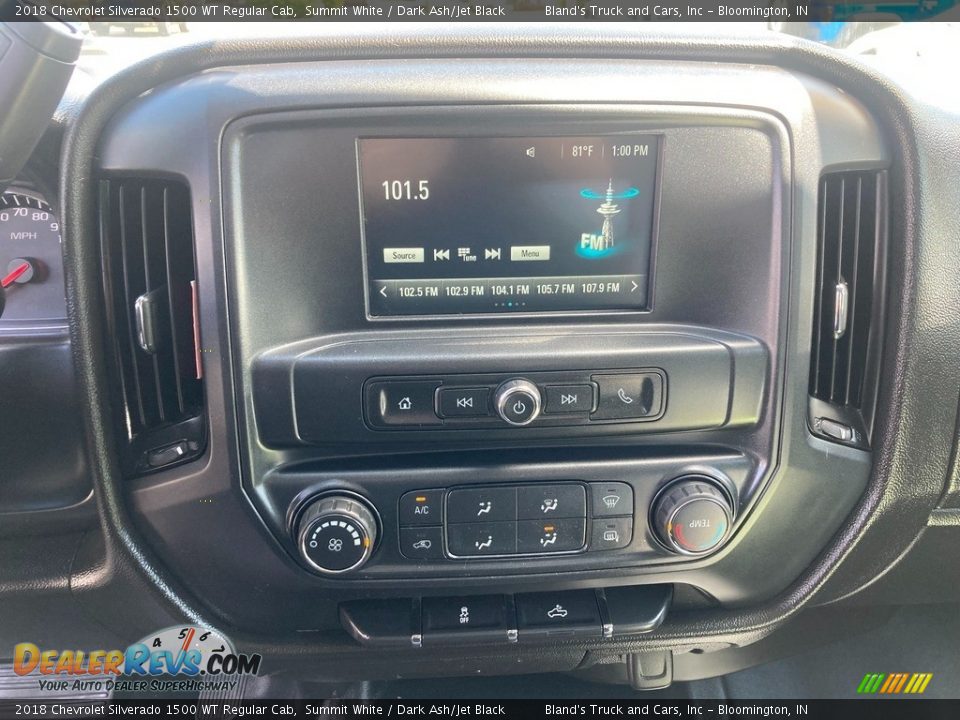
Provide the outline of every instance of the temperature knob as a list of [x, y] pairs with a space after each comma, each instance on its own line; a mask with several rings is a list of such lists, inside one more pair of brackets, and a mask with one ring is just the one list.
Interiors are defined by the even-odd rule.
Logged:
[[534, 421], [540, 414], [542, 403], [540, 390], [534, 383], [523, 379], [516, 379], [505, 382], [497, 388], [494, 398], [494, 406], [499, 417], [506, 422], [515, 426], [524, 426]]
[[728, 498], [713, 479], [702, 476], [687, 476], [674, 482], [657, 498], [653, 510], [653, 526], [659, 539], [671, 550], [686, 555], [703, 555], [719, 547], [727, 538], [734, 514], [733, 508]]
[[337, 495], [320, 498], [309, 504], [302, 514], [298, 527], [298, 544], [301, 555], [308, 564], [319, 573], [332, 575], [345, 573], [360, 568], [370, 558], [377, 536], [377, 522], [374, 514], [368, 506], [357, 498], [346, 495]]

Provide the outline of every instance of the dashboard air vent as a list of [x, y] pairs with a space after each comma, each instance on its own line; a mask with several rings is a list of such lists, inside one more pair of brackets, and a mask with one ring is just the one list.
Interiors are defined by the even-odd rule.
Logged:
[[184, 184], [170, 180], [118, 179], [101, 182], [101, 237], [108, 317], [118, 380], [118, 413], [128, 449], [124, 470], [131, 474], [139, 474], [192, 458], [202, 452], [205, 434], [202, 375], [197, 342], [195, 262], [189, 190]]
[[809, 390], [811, 396], [833, 408], [826, 413], [815, 412], [814, 427], [820, 429], [820, 421], [839, 422], [849, 430], [850, 437], [834, 437], [834, 427], [828, 424], [824, 434], [833, 438], [856, 443], [858, 433], [865, 436], [868, 417], [872, 412], [870, 395], [872, 348], [877, 347], [879, 324], [877, 320], [878, 303], [874, 302], [880, 279], [878, 259], [886, 223], [885, 176], [882, 171], [838, 171], [824, 176], [819, 187], [819, 219], [815, 306]]

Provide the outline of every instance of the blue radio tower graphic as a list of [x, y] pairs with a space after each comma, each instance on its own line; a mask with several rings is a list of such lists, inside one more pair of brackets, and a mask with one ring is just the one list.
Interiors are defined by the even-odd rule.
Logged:
[[612, 179], [610, 179], [607, 189], [603, 192], [599, 192], [589, 189], [583, 189], [580, 193], [583, 198], [603, 201], [596, 212], [603, 218], [600, 234], [583, 233], [578, 251], [582, 255], [589, 257], [595, 257], [608, 254], [615, 248], [615, 239], [613, 225], [613, 218], [622, 211], [618, 204], [613, 201], [634, 198], [641, 192], [636, 187], [630, 187], [620, 192], [614, 190]]

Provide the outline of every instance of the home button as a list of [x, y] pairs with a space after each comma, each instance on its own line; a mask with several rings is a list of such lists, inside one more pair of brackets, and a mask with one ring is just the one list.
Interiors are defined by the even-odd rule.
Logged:
[[436, 414], [434, 406], [434, 395], [441, 383], [432, 381], [381, 381], [370, 383], [367, 388], [367, 417], [374, 426], [399, 426], [438, 425], [442, 422]]

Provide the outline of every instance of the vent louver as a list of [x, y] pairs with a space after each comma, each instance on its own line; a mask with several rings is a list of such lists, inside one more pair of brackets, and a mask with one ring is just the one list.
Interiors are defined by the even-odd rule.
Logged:
[[866, 429], [862, 412], [872, 413], [869, 397], [871, 350], [877, 343], [877, 308], [874, 298], [878, 288], [878, 254], [885, 225], [885, 174], [880, 171], [846, 171], [825, 175], [820, 182], [818, 244], [813, 336], [809, 389], [810, 395], [836, 409], [829, 414], [850, 425], [855, 433]]
[[195, 457], [202, 449], [204, 433], [204, 396], [195, 336], [195, 266], [189, 189], [181, 183], [164, 180], [118, 179], [101, 182], [101, 236], [108, 316], [119, 383], [120, 422], [129, 449], [125, 470], [136, 474]]

